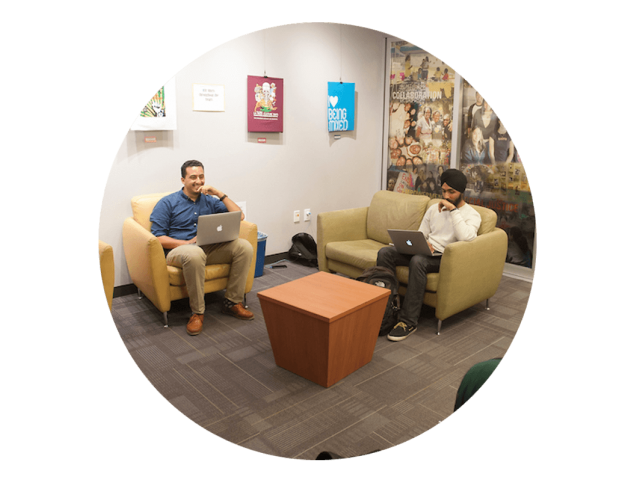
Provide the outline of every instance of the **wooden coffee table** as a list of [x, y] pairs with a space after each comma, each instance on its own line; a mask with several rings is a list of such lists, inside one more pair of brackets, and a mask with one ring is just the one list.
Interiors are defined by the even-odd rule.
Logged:
[[329, 387], [371, 361], [390, 290], [325, 272], [320, 272], [258, 293], [259, 298], [276, 364], [281, 367], [325, 387]]

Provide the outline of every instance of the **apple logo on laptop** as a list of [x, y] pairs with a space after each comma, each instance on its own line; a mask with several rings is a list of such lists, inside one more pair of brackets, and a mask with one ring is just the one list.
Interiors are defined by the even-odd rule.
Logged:
[[222, 229], [222, 225], [220, 225], [217, 227], [217, 231], [220, 232], [221, 232], [223, 228]]
[[408, 246], [412, 246], [412, 242], [409, 240], [407, 240], [406, 243]]

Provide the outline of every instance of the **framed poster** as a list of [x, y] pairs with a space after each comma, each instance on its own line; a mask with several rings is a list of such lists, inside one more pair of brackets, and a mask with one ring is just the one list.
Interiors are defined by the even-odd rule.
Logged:
[[141, 111], [131, 127], [131, 130], [140, 131], [177, 130], [177, 122], [175, 88], [175, 79], [172, 78], [169, 82], [162, 87], [147, 103]]
[[225, 111], [225, 87], [222, 85], [198, 84], [193, 84], [192, 88], [193, 102], [193, 111], [201, 111], [218, 112]]
[[327, 101], [328, 115], [328, 128], [329, 132], [338, 131], [349, 131], [354, 130], [355, 91], [355, 83], [328, 82], [328, 97]]
[[255, 76], [247, 76], [247, 85], [248, 132], [283, 132], [283, 79]]

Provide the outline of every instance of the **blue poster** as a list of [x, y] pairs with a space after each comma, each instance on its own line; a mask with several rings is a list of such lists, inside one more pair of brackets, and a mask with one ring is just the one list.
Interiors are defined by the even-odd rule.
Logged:
[[347, 131], [354, 130], [355, 93], [355, 83], [328, 82], [328, 98], [327, 102], [328, 112], [328, 129], [330, 132], [335, 131]]

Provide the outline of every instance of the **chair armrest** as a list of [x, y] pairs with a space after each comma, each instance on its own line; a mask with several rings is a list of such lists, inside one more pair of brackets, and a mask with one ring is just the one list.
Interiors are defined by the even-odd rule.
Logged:
[[162, 246], [157, 238], [139, 224], [131, 216], [125, 220], [123, 227], [123, 245], [127, 265], [132, 281], [161, 312], [168, 312], [171, 306], [169, 285], [169, 279], [166, 261]]
[[245, 221], [242, 221], [240, 227], [239, 237], [247, 240], [250, 242], [253, 249], [253, 257], [246, 283], [245, 290], [245, 294], [251, 291], [253, 285], [255, 274], [255, 267], [257, 259], [257, 236], [258, 230], [256, 224]]
[[318, 262], [319, 270], [328, 272], [326, 253], [326, 245], [331, 242], [342, 241], [362, 240], [367, 239], [367, 216], [369, 207], [358, 208], [319, 213], [317, 219], [318, 223], [317, 227], [318, 243]]
[[99, 241], [99, 253], [101, 274], [106, 298], [110, 310], [112, 307], [112, 302], [114, 293], [115, 277], [115, 271], [113, 249], [110, 245], [100, 240]]
[[436, 317], [442, 320], [493, 296], [497, 291], [502, 275], [507, 254], [508, 238], [504, 230], [496, 228], [492, 231], [484, 234], [469, 242], [462, 241], [451, 244], [446, 247], [441, 263], [437, 293]]

